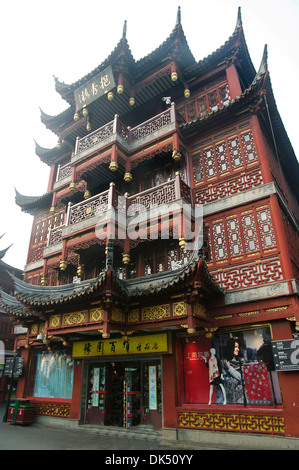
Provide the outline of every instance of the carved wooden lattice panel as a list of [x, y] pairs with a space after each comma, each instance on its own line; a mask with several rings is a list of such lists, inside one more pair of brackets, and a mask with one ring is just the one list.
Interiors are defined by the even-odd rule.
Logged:
[[221, 220], [217, 222], [213, 223], [212, 229], [213, 233], [214, 246], [215, 254], [215, 259], [217, 260], [221, 260], [227, 258], [227, 245], [225, 235], [225, 231], [224, 224]]
[[159, 130], [171, 122], [171, 113], [170, 109], [166, 111], [163, 114], [148, 121], [133, 129], [132, 128], [131, 136], [131, 140], [134, 141], [147, 136], [156, 131]]
[[282, 270], [280, 260], [276, 258], [265, 260], [261, 260], [244, 265], [232, 266], [216, 271], [211, 271], [211, 273], [218, 284], [225, 290], [233, 290], [246, 288], [283, 280]]
[[257, 233], [257, 229], [255, 221], [254, 215], [252, 212], [248, 212], [241, 216], [243, 234], [245, 245], [246, 253], [254, 252], [259, 250], [259, 243]]
[[241, 174], [229, 177], [223, 181], [218, 181], [202, 188], [195, 189], [196, 203], [206, 203], [215, 201], [221, 198], [227, 197], [246, 190], [259, 186], [263, 183], [261, 172], [259, 169], [255, 169], [247, 173]]
[[260, 234], [262, 246], [264, 250], [265, 249], [271, 248], [276, 246], [276, 240], [273, 227], [269, 208], [265, 208], [261, 210], [257, 210], [257, 217]]
[[251, 131], [247, 131], [247, 132], [241, 135], [241, 140], [246, 162], [250, 163], [257, 160], [258, 156], [256, 151], [252, 133]]
[[216, 145], [216, 154], [218, 166], [218, 170], [220, 174], [228, 172], [230, 169], [226, 146], [225, 141], [221, 143]]
[[232, 168], [234, 169], [239, 168], [239, 167], [244, 165], [240, 142], [238, 136], [237, 136], [230, 139], [228, 139], [228, 144], [231, 160]]
[[142, 320], [149, 320], [165, 318], [170, 316], [170, 306], [171, 305], [167, 304], [165, 305], [155, 306], [143, 308], [142, 311]]
[[207, 179], [213, 177], [217, 176], [216, 162], [215, 161], [214, 152], [213, 148], [208, 149], [203, 151], [205, 167], [206, 177]]
[[243, 254], [243, 249], [241, 236], [238, 217], [236, 216], [232, 216], [226, 221], [229, 244], [230, 253], [231, 257], [237, 256]]
[[72, 207], [71, 207], [69, 224], [74, 224], [107, 211], [108, 207], [108, 190], [107, 192], [102, 193], [96, 197], [83, 202]]
[[102, 127], [91, 133], [85, 137], [79, 140], [77, 149], [77, 153], [79, 153], [92, 147], [96, 145], [112, 135], [113, 133], [113, 121], [108, 124]]

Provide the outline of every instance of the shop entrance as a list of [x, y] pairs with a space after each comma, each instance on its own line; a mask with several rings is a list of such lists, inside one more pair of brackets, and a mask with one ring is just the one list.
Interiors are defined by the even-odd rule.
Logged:
[[154, 360], [120, 361], [108, 362], [97, 362], [87, 363], [87, 402], [85, 423], [90, 424], [107, 425], [127, 428], [141, 424], [149, 424], [153, 425], [155, 429], [160, 429], [162, 425], [162, 397], [161, 368], [160, 361], [156, 359]]

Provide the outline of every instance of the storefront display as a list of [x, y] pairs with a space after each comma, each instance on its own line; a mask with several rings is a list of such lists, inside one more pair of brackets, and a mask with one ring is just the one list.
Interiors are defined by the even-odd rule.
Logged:
[[145, 422], [151, 424], [154, 417], [155, 425], [162, 422], [162, 395], [161, 366], [159, 360], [153, 358], [151, 361], [143, 360], [104, 362], [85, 362], [85, 369], [87, 376], [87, 393], [86, 404], [83, 399], [82, 407], [86, 409], [85, 422], [88, 424], [101, 424], [128, 428]]
[[185, 338], [178, 338], [178, 350], [179, 392], [180, 402], [188, 404], [197, 403], [239, 405], [272, 405], [281, 403], [281, 397], [279, 392], [278, 377], [274, 369], [271, 345], [271, 335], [269, 327], [257, 327], [246, 330], [224, 331], [214, 335], [211, 339], [201, 336], [197, 336]]
[[65, 351], [56, 350], [54, 351], [35, 351], [33, 352], [28, 395], [34, 397], [71, 399], [73, 390], [73, 382], [74, 362], [70, 354]]

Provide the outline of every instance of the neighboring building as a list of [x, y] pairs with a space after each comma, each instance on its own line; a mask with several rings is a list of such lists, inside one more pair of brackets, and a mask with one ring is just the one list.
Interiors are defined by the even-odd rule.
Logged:
[[[15, 340], [14, 329], [10, 316], [1, 306], [1, 299], [0, 300], [0, 403], [5, 399], [7, 391], [7, 378], [4, 374], [4, 369], [6, 358], [13, 356], [14, 344]], [[17, 268], [10, 266], [2, 260], [10, 247], [8, 247], [0, 251], [0, 290], [1, 298], [5, 299], [6, 297], [9, 302], [14, 292], [14, 283], [11, 276], [8, 274], [10, 273], [20, 279], [23, 277], [23, 271]], [[14, 299], [14, 305], [18, 302]], [[2, 235], [0, 239], [4, 236]]]
[[[38, 414], [62, 417], [84, 423], [129, 427], [140, 423], [152, 425], [166, 436], [174, 433], [183, 440], [191, 430], [220, 431], [273, 434], [299, 437], [297, 397], [299, 370], [279, 371], [272, 352], [273, 341], [294, 339], [298, 318], [298, 163], [277, 109], [271, 85], [265, 48], [259, 71], [254, 70], [245, 41], [240, 10], [235, 29], [224, 45], [202, 60], [195, 62], [184, 35], [179, 10], [175, 27], [167, 39], [152, 53], [137, 61], [132, 57], [126, 37], [126, 24], [120, 42], [102, 64], [70, 86], [55, 80], [56, 90], [67, 103], [66, 110], [57, 116], [41, 115], [41, 120], [58, 138], [57, 147], [48, 150], [36, 145], [36, 154], [51, 168], [47, 192], [41, 197], [25, 197], [17, 193], [16, 203], [34, 218], [24, 280], [14, 278], [16, 300], [1, 299], [7, 311], [29, 329], [28, 333], [17, 338], [16, 347], [24, 358], [24, 375], [18, 379], [18, 397], [31, 397]], [[193, 228], [198, 224], [199, 207], [203, 207], [203, 245], [194, 245], [188, 225], [188, 208]]]

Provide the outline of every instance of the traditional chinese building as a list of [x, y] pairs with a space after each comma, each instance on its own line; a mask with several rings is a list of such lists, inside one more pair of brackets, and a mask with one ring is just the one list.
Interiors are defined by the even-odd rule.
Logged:
[[40, 198], [16, 194], [16, 203], [34, 218], [24, 281], [14, 277], [15, 298], [1, 303], [15, 320], [28, 328], [28, 334], [18, 336], [15, 347], [24, 358], [24, 375], [18, 379], [18, 396], [32, 399], [38, 415], [59, 416], [82, 424], [126, 427], [151, 424], [165, 436], [175, 435], [184, 440], [190, 431], [218, 431], [272, 434], [298, 437], [298, 370], [280, 371], [272, 352], [273, 341], [294, 339], [298, 320], [298, 163], [276, 106], [267, 65], [266, 46], [257, 72], [254, 68], [246, 45], [240, 10], [235, 28], [226, 42], [208, 57], [195, 61], [184, 34], [179, 9], [175, 26], [165, 41], [153, 52], [136, 62], [126, 40], [126, 23], [121, 39], [108, 57], [94, 70], [70, 86], [55, 79], [56, 90], [66, 102], [66, 110], [54, 117], [41, 113], [41, 122], [57, 136], [57, 146], [49, 150], [36, 145], [37, 156], [50, 167], [48, 190]]
[[[0, 402], [4, 401], [7, 393], [7, 376], [4, 375], [4, 371], [6, 359], [13, 356], [14, 344], [15, 339], [13, 327], [10, 316], [1, 306], [1, 298], [0, 301]], [[23, 271], [10, 265], [3, 261], [3, 259], [10, 247], [10, 246], [0, 250], [0, 285], [1, 297], [10, 300], [14, 292], [14, 283], [12, 278], [9, 273], [22, 280], [23, 275]], [[0, 239], [4, 236], [3, 234]]]

